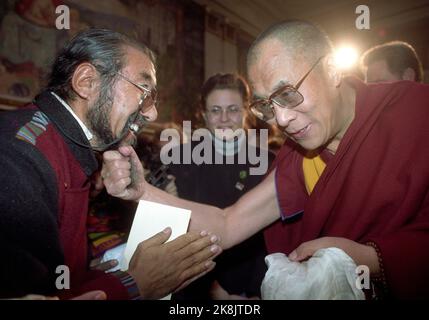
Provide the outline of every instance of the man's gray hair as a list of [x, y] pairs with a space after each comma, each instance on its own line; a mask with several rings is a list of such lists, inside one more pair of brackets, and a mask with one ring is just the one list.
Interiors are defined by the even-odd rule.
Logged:
[[125, 46], [131, 46], [145, 53], [155, 66], [155, 55], [146, 45], [118, 32], [106, 29], [91, 28], [79, 33], [62, 48], [55, 60], [48, 81], [47, 90], [55, 92], [66, 101], [69, 102], [75, 98], [75, 94], [71, 84], [71, 80], [78, 65], [84, 62], [92, 63], [100, 74], [102, 91], [110, 91], [111, 86], [118, 74], [126, 64], [125, 57]]

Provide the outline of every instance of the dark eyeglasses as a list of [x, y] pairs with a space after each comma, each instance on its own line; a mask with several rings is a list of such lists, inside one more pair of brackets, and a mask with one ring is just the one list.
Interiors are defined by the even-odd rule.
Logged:
[[151, 108], [156, 107], [157, 99], [157, 91], [154, 89], [151, 90], [142, 85], [136, 83], [125, 76], [121, 73], [118, 73], [122, 78], [139, 89], [142, 93], [142, 98], [139, 105], [140, 107], [141, 112], [145, 113], [146, 112], [150, 110]]
[[281, 87], [271, 94], [268, 99], [259, 99], [255, 101], [250, 105], [250, 109], [255, 116], [262, 120], [267, 121], [273, 119], [275, 116], [275, 112], [274, 108], [272, 104], [274, 103], [280, 107], [288, 109], [292, 109], [296, 107], [304, 102], [304, 98], [298, 90], [301, 85], [306, 78], [316, 66], [320, 62], [324, 56], [320, 57], [317, 60], [306, 74], [299, 80], [295, 86], [289, 84]]

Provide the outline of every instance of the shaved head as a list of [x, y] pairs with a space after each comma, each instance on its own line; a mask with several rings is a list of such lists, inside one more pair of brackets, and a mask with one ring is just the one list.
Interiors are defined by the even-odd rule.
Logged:
[[[249, 82], [252, 88], [253, 98], [256, 103], [251, 110], [257, 115], [265, 117], [267, 122], [278, 125], [290, 139], [297, 143], [306, 150], [315, 150], [325, 145], [334, 154], [340, 141], [348, 127], [354, 118], [354, 90], [342, 81], [342, 73], [335, 65], [332, 53], [332, 45], [325, 33], [311, 23], [300, 21], [286, 21], [273, 26], [258, 37], [249, 50], [247, 68]], [[298, 97], [298, 92], [302, 99], [291, 101], [293, 96]], [[290, 106], [298, 101], [296, 105]]]
[[321, 29], [310, 23], [302, 21], [292, 20], [294, 21], [285, 21], [274, 25], [261, 34], [254, 42], [250, 48], [248, 53], [248, 57], [247, 61], [248, 67], [255, 63], [260, 55], [262, 50], [269, 40], [275, 40], [279, 41], [284, 45], [285, 49], [288, 53], [289, 57], [294, 61], [296, 57], [307, 60], [311, 63], [320, 57], [329, 53], [332, 51], [332, 45], [327, 35]]

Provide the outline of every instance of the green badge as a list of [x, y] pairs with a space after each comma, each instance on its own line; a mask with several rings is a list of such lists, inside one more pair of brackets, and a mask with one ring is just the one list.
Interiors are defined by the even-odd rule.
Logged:
[[241, 170], [243, 171], [240, 171], [239, 175], [240, 179], [244, 180], [247, 176], [247, 171], [245, 170]]

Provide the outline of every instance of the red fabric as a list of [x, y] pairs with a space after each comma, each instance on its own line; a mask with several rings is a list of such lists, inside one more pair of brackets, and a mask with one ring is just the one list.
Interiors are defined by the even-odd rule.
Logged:
[[282, 215], [287, 216], [299, 209], [305, 209], [302, 218], [297, 221], [279, 221], [267, 229], [265, 235], [269, 253], [278, 251], [289, 253], [303, 242], [325, 236], [343, 237], [362, 243], [373, 240], [380, 249], [389, 288], [393, 296], [400, 298], [429, 297], [429, 127], [427, 123], [429, 118], [429, 86], [406, 81], [389, 84], [366, 85], [356, 79], [348, 79], [349, 83], [357, 89], [356, 112], [355, 119], [342, 140], [336, 154], [332, 157], [310, 196], [306, 195], [302, 173], [302, 156], [289, 145], [285, 145], [278, 155], [276, 177], [278, 197]]
[[103, 290], [106, 292], [108, 299], [128, 299], [128, 293], [126, 289], [116, 277], [101, 272], [88, 270], [88, 245], [86, 223], [88, 209], [89, 191], [90, 183], [88, 178], [82, 170], [79, 163], [75, 158], [58, 132], [51, 125], [47, 127], [47, 131], [43, 137], [38, 139], [37, 146], [44, 154], [56, 173], [58, 185], [58, 203], [59, 231], [60, 239], [64, 252], [65, 264], [70, 268], [71, 288], [71, 292], [60, 292], [61, 297], [68, 297], [86, 292], [92, 290]]

